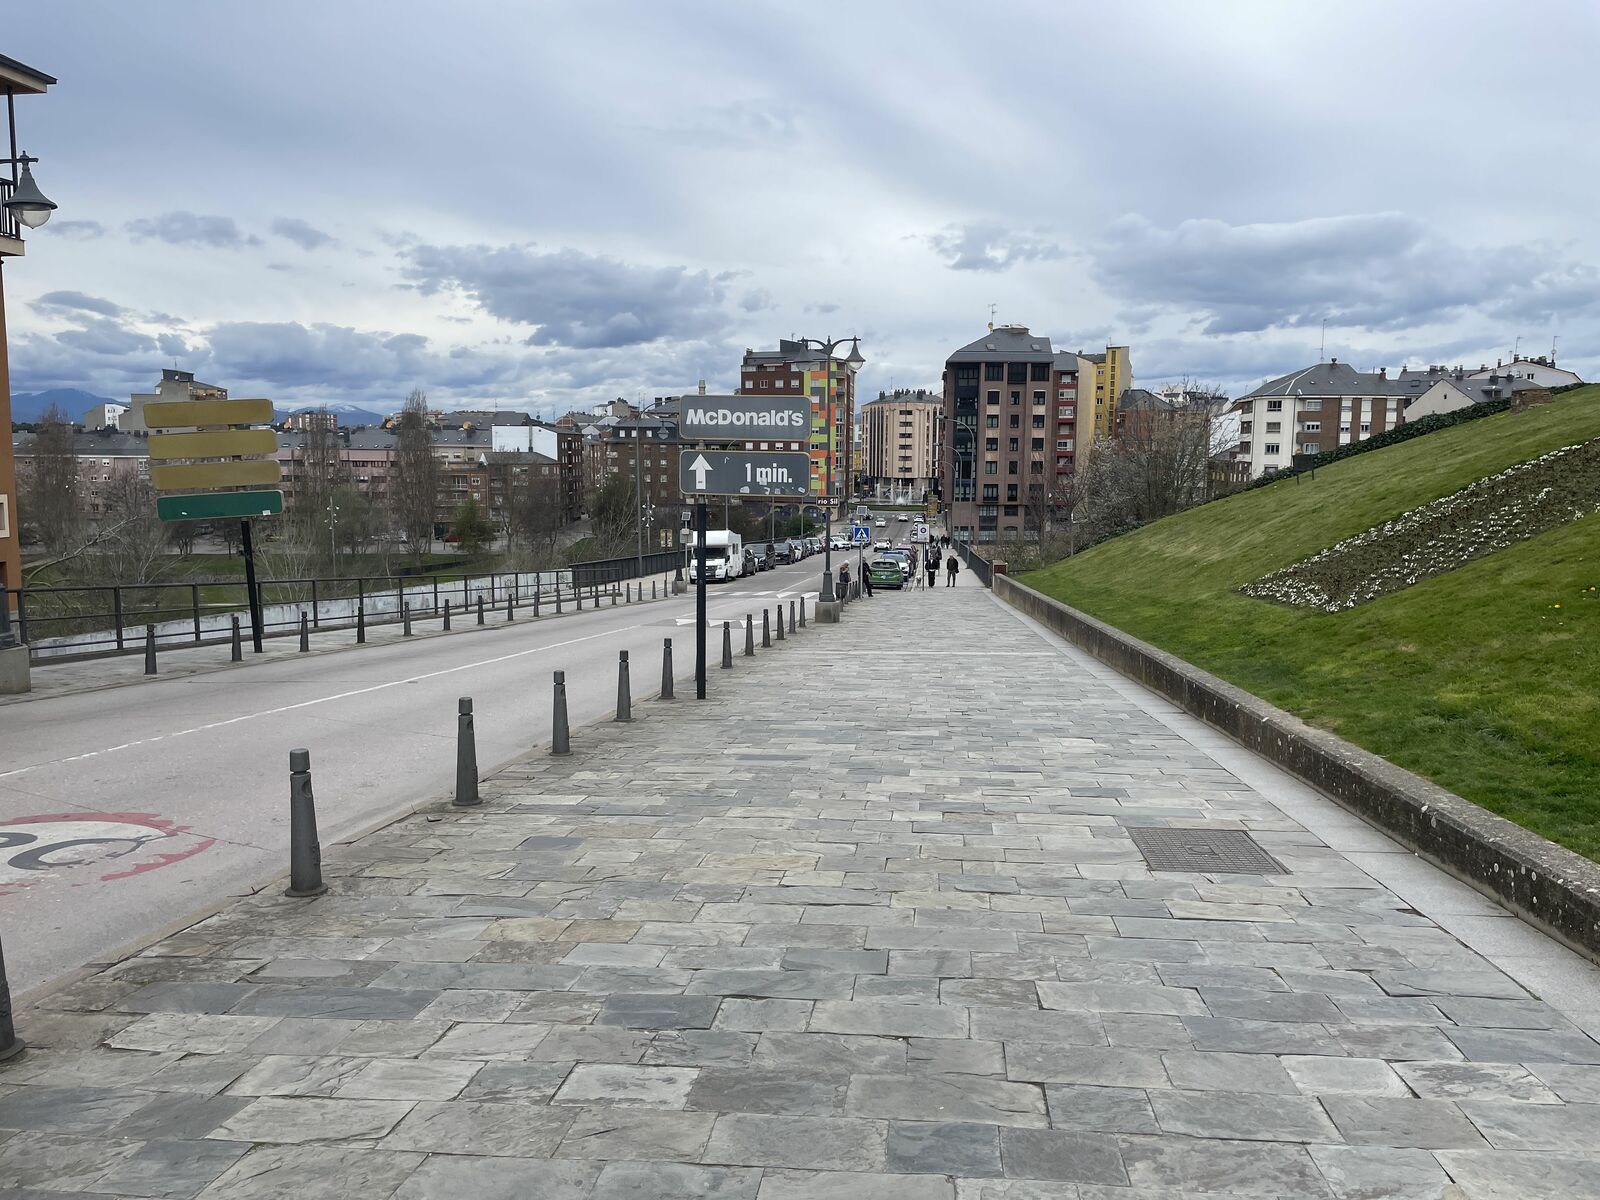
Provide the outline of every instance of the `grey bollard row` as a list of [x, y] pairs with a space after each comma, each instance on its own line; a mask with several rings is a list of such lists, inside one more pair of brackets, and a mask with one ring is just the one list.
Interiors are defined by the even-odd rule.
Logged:
[[805, 599], [803, 596], [799, 598], [799, 627], [803, 629], [806, 625], [805, 606]]
[[231, 617], [231, 641], [230, 662], [242, 662], [242, 651], [241, 632], [239, 619], [236, 615]]
[[792, 634], [797, 633], [795, 601], [791, 600], [789, 603], [789, 632]]
[[562, 603], [560, 585], [558, 580], [556, 588], [555, 603], [555, 610], [558, 616], [562, 613]]
[[289, 754], [290, 770], [290, 882], [285, 894], [292, 897], [309, 897], [323, 894], [327, 889], [321, 873], [321, 859], [310, 770], [310, 758], [308, 749], [292, 749]]
[[776, 623], [776, 640], [780, 641], [785, 640], [785, 625], [782, 601], [778, 603]]
[[358, 603], [356, 618], [356, 641], [358, 645], [366, 643], [366, 635], [364, 615], [364, 603]]
[[745, 644], [743, 655], [747, 657], [754, 656], [755, 651], [754, 647], [753, 628], [753, 615], [747, 613], [745, 631]]
[[610, 591], [611, 605], [615, 607], [618, 601], [618, 591], [613, 585]]
[[485, 612], [483, 596], [480, 593], [477, 598], [476, 623], [481, 626], [485, 624]]
[[444, 602], [442, 614], [442, 630], [446, 632], [451, 631], [451, 603], [447, 598]]
[[537, 620], [540, 616], [540, 593], [536, 577], [533, 594], [532, 607], [532, 616]]
[[727, 621], [723, 622], [723, 643], [721, 669], [732, 669], [733, 663], [731, 633], [731, 624]]
[[146, 631], [143, 674], [148, 675], [157, 675], [155, 628], [153, 624], [147, 624]]
[[619, 651], [617, 696], [615, 721], [620, 722], [631, 722], [631, 691], [629, 661], [629, 651]]
[[657, 585], [656, 581], [652, 579], [651, 584], [651, 597], [652, 601], [657, 600]]
[[402, 633], [404, 637], [413, 637], [410, 608], [409, 604], [402, 604]]
[[763, 608], [762, 648], [770, 648], [772, 644], [770, 617], [770, 610]]
[[19, 1055], [25, 1048], [25, 1043], [17, 1036], [14, 1025], [12, 1000], [4, 961], [3, 946], [0, 946], [0, 1063]]
[[461, 697], [458, 701], [458, 748], [456, 770], [455, 793], [452, 804], [456, 807], [470, 807], [480, 803], [473, 709], [471, 697]]
[[309, 653], [309, 615], [302, 611], [300, 615], [299, 646], [299, 653]]
[[624, 604], [631, 604], [633, 600], [631, 582], [625, 586]]
[[508, 593], [506, 605], [506, 619], [508, 623], [514, 621], [514, 593]]
[[674, 682], [672, 658], [672, 638], [663, 638], [663, 656], [660, 699], [667, 700], [674, 700]]
[[552, 755], [566, 755], [570, 753], [570, 735], [567, 712], [565, 671], [554, 671], [554, 686], [552, 720]]

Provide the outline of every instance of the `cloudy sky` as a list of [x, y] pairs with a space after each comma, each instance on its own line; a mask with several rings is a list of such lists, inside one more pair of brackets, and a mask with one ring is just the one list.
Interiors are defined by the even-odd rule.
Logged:
[[1600, 149], [1592, 92], [1600, 9], [1592, 0], [1252, 3], [1236, 0], [1023, 3], [859, 2], [276, 0], [270, 5], [181, 0], [11, 5], [0, 51], [61, 79], [50, 95], [18, 100], [19, 135], [59, 213], [6, 271], [14, 392], [76, 386], [114, 397], [146, 388], [173, 363], [238, 394], [393, 409], [413, 386], [440, 402], [556, 411], [605, 399], [733, 387], [741, 349], [792, 335], [861, 335], [864, 391], [936, 384], [946, 354], [980, 335], [991, 311], [1079, 350], [1129, 343], [1140, 384], [1190, 377], [1238, 391], [1316, 360], [1325, 320], [1327, 353], [1362, 366], [1493, 361], [1517, 344], [1600, 377]]

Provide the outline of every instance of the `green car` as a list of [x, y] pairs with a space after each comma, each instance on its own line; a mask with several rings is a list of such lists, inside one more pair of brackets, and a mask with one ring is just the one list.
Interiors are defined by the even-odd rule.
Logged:
[[869, 563], [867, 569], [868, 578], [874, 588], [879, 587], [901, 589], [905, 586], [905, 576], [900, 562], [892, 558], [878, 558]]

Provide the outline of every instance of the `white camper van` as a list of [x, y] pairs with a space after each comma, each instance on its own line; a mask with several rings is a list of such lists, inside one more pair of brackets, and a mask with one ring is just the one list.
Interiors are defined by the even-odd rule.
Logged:
[[[740, 535], [729, 530], [708, 530], [705, 535], [706, 541], [706, 553], [707, 582], [725, 581], [739, 578], [744, 574], [745, 560], [744, 546]], [[692, 547], [689, 559], [689, 582], [698, 583], [698, 551]]]

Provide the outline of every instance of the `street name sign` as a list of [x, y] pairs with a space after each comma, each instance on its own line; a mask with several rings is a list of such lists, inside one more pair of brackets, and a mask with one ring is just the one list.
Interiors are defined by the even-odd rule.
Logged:
[[810, 495], [810, 457], [804, 452], [729, 452], [686, 449], [681, 451], [679, 465], [680, 489], [685, 495], [699, 497], [710, 496], [804, 497]]
[[269, 516], [281, 513], [283, 508], [282, 491], [275, 489], [217, 492], [159, 496], [157, 500], [157, 515], [162, 521], [198, 520], [212, 520]]
[[809, 441], [811, 425], [810, 398], [799, 393], [791, 395], [756, 396], [744, 395], [692, 395], [683, 397], [679, 422], [679, 437], [682, 442], [733, 442], [756, 441], [801, 442]]
[[[281, 467], [271, 455], [276, 451], [276, 437], [271, 429], [253, 428], [273, 419], [272, 401], [258, 398], [227, 400], [195, 400], [151, 403], [144, 407], [145, 422], [154, 429], [179, 432], [155, 432], [148, 438], [151, 483], [160, 493], [189, 493], [157, 497], [158, 518], [168, 521], [264, 516], [282, 512], [282, 492], [273, 486], [281, 481]], [[201, 489], [236, 489], [211, 492]]]

